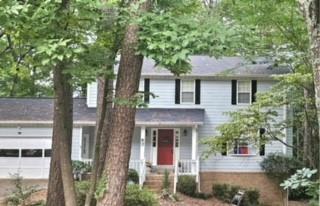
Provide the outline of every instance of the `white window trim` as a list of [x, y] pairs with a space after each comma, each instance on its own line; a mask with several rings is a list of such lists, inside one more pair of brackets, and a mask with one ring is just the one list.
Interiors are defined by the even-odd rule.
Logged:
[[[237, 98], [236, 96], [237, 101], [237, 105], [251, 105], [252, 103], [252, 81], [248, 80], [238, 80], [237, 83], [237, 94], [236, 92]], [[238, 96], [239, 92], [239, 82], [249, 82], [250, 87], [249, 92], [249, 103], [239, 103], [239, 94]]]
[[[195, 95], [196, 96], [195, 92], [196, 88], [195, 90], [196, 85], [195, 80], [190, 80], [184, 79], [186, 80], [181, 79], [180, 84], [180, 104], [190, 105], [195, 104], [195, 97], [196, 99]], [[193, 83], [193, 102], [183, 102], [182, 100], [183, 86], [182, 88], [183, 81], [192, 81]]]
[[[236, 157], [246, 157], [261, 156], [259, 155], [260, 153], [260, 148], [257, 148], [255, 152], [256, 153], [250, 153], [250, 150], [248, 154], [238, 154], [230, 153], [230, 148], [230, 144], [227, 144], [227, 147], [226, 156], [233, 157], [233, 156]], [[249, 144], [248, 145], [248, 149], [250, 149]], [[233, 148], [233, 147], [231, 148], [232, 150]], [[263, 157], [262, 155], [261, 157]]]

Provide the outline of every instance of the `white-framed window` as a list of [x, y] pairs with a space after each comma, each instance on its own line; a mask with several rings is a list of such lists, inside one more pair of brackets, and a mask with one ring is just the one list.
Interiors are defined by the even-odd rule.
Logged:
[[181, 103], [194, 103], [195, 99], [195, 81], [193, 80], [181, 80]]
[[247, 80], [239, 80], [241, 81], [237, 81], [237, 103], [240, 104], [250, 104], [251, 102], [251, 81]]
[[258, 151], [258, 150], [255, 144], [249, 143], [248, 141], [240, 139], [236, 139], [232, 144], [228, 145], [228, 154], [232, 156], [234, 155], [239, 156], [248, 156], [257, 155]]

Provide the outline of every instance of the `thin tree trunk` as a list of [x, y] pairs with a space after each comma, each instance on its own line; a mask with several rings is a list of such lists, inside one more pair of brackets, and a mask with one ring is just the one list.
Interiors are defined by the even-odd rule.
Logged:
[[[98, 205], [111, 206], [124, 206], [124, 198], [127, 182], [128, 169], [131, 149], [132, 140], [135, 124], [135, 116], [136, 110], [135, 106], [124, 104], [119, 104], [115, 103], [112, 113], [112, 118], [109, 145], [106, 157], [108, 162], [106, 165], [106, 170], [104, 174], [107, 176], [107, 191]], [[141, 74], [141, 69], [143, 60], [143, 56], [137, 55], [135, 49], [138, 43], [138, 36], [139, 26], [131, 24], [126, 29], [124, 40], [122, 44], [120, 64], [117, 79], [115, 101], [131, 101], [135, 98], [138, 91], [139, 81]]]
[[108, 89], [107, 85], [109, 80], [107, 78], [103, 77], [99, 77], [98, 80], [98, 91], [97, 106], [97, 110], [96, 115], [97, 115], [95, 131], [94, 146], [95, 144], [94, 156], [93, 167], [90, 182], [90, 187], [88, 192], [86, 196], [85, 205], [85, 206], [89, 206], [91, 205], [93, 201], [93, 197], [96, 186], [97, 180], [97, 172], [99, 165], [100, 150], [101, 140], [101, 135], [105, 118], [107, 101]]
[[309, 155], [310, 151], [309, 149], [310, 143], [309, 141], [310, 137], [310, 133], [308, 117], [308, 97], [309, 99], [308, 90], [306, 89], [304, 89], [304, 97], [306, 101], [304, 110], [305, 115], [304, 120], [304, 125], [303, 142], [303, 162], [306, 167], [309, 167], [310, 164], [309, 159]]
[[108, 88], [107, 100], [106, 111], [107, 116], [106, 114], [105, 116], [104, 123], [101, 136], [100, 152], [99, 161], [97, 172], [97, 177], [99, 180], [102, 176], [102, 174], [106, 164], [105, 159], [106, 161], [106, 155], [109, 143], [110, 138], [109, 136], [111, 128], [111, 124], [113, 105], [113, 82], [115, 82], [111, 79], [110, 79], [107, 86]]

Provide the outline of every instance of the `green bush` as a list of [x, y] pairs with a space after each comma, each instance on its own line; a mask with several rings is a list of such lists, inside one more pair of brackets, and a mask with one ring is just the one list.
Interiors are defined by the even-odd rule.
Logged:
[[247, 190], [246, 189], [245, 194], [241, 203], [241, 206], [258, 206], [259, 204], [259, 199], [260, 195], [259, 191], [258, 191], [254, 189], [252, 190]]
[[200, 192], [196, 192], [194, 197], [200, 199], [206, 200], [212, 197], [212, 194], [209, 194]]
[[125, 198], [125, 206], [157, 206], [159, 205], [157, 200], [154, 194], [146, 189], [140, 189], [138, 185], [127, 185], [127, 188]]
[[92, 166], [87, 163], [77, 160], [76, 160], [72, 161], [73, 174], [74, 173], [82, 173], [91, 172], [92, 168]]
[[241, 206], [258, 206], [259, 204], [259, 198], [260, 196], [259, 191], [258, 191], [254, 189], [246, 189], [242, 188], [239, 186], [234, 186], [226, 184], [215, 184], [212, 186], [213, 194], [217, 199], [223, 200], [222, 201], [230, 203], [235, 195], [237, 194], [239, 190], [241, 190], [245, 192], [241, 204]]
[[11, 192], [10, 196], [7, 199], [7, 205], [10, 206], [26, 205], [26, 202], [29, 197], [34, 193], [38, 191], [37, 187], [35, 186], [25, 186], [22, 184], [23, 178], [18, 174], [16, 174], [12, 176], [13, 180], [14, 188]]
[[212, 187], [212, 191], [214, 196], [219, 199], [225, 202], [229, 202], [231, 201], [233, 197], [238, 191], [235, 192], [235, 193], [231, 191], [231, 186], [226, 184], [214, 184]]
[[88, 181], [76, 181], [75, 184], [76, 193], [77, 197], [77, 205], [81, 205], [80, 206], [85, 204], [86, 194], [88, 193], [90, 185], [90, 182]]
[[287, 179], [296, 172], [297, 169], [301, 169], [303, 167], [302, 163], [295, 159], [295, 158], [279, 154], [274, 153], [269, 155], [265, 158], [263, 160], [260, 164], [261, 168], [265, 171], [268, 176], [276, 181], [280, 184], [282, 182]]
[[128, 179], [129, 183], [131, 181], [135, 183], [135, 184], [139, 184], [139, 175], [137, 171], [133, 169], [129, 169], [128, 174]]
[[196, 181], [194, 176], [185, 175], [183, 176], [179, 176], [177, 186], [177, 190], [182, 193], [189, 196], [194, 197], [195, 197], [197, 185]]

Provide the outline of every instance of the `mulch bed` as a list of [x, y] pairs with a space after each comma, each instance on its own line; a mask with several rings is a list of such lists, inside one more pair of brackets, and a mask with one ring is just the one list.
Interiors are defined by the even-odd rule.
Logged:
[[171, 200], [166, 200], [160, 199], [160, 206], [230, 206], [230, 204], [227, 204], [216, 199], [217, 198], [212, 198], [205, 200], [189, 197], [182, 194], [178, 194], [179, 201], [175, 202], [169, 201]]

